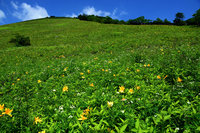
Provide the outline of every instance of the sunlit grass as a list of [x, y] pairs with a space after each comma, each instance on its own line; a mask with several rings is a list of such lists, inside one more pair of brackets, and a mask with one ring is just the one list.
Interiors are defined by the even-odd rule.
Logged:
[[[106, 25], [92, 22], [88, 22], [71, 19], [43, 19], [8, 25], [6, 25], [7, 29], [0, 27], [1, 46], [0, 55], [0, 131], [5, 132], [95, 132], [198, 132], [200, 126], [199, 117], [200, 107], [199, 96], [200, 66], [199, 59], [200, 55], [199, 48], [200, 32], [199, 28], [189, 27], [185, 26], [181, 27], [173, 26], [150, 26]], [[30, 37], [32, 45], [28, 47], [16, 47], [8, 43], [9, 40], [16, 31]]]

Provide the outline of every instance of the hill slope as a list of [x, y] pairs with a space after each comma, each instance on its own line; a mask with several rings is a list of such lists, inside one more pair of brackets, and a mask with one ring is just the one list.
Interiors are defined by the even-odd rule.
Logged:
[[[45, 19], [35, 20], [8, 25], [0, 26], [0, 94], [0, 112], [6, 112], [5, 108], [14, 109], [10, 114], [9, 110], [0, 117], [0, 130], [10, 132], [38, 132], [44, 130], [47, 132], [111, 132], [112, 130], [116, 132], [184, 132], [198, 132], [200, 125], [200, 103], [199, 92], [200, 70], [200, 64], [199, 60], [200, 56], [200, 30], [196, 27], [180, 26], [182, 27], [173, 26], [139, 25], [141, 26], [125, 25], [108, 25], [71, 19]], [[19, 33], [30, 37], [32, 46], [27, 47], [16, 47], [12, 44], [8, 43], [15, 33]], [[12, 118], [8, 115], [12, 114]]]

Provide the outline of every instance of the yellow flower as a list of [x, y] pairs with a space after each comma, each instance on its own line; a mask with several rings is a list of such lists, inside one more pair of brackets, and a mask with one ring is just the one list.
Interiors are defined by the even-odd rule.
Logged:
[[18, 81], [20, 81], [19, 77], [17, 80]]
[[64, 77], [64, 75], [61, 76]]
[[40, 124], [42, 121], [39, 117], [35, 117], [34, 120], [34, 121], [37, 125], [38, 121]]
[[50, 67], [49, 65], [48, 68]]
[[28, 74], [28, 72], [25, 73]]
[[109, 102], [108, 100], [107, 104], [109, 108], [113, 106], [114, 103], [113, 102]]
[[83, 111], [82, 115], [86, 115], [86, 117], [89, 113], [90, 109], [88, 108]]
[[150, 64], [146, 65], [149, 67], [150, 67]]
[[126, 71], [129, 71], [129, 68], [127, 68]]
[[105, 71], [106, 72], [108, 72], [107, 68]]
[[79, 115], [82, 117], [77, 120], [86, 120], [88, 118], [83, 115]]
[[38, 79], [38, 83], [41, 83], [43, 81], [39, 80]]
[[92, 87], [94, 87], [94, 84], [92, 83], [89, 85]]
[[88, 108], [83, 111], [89, 112], [91, 110]]
[[37, 133], [46, 133], [45, 130], [43, 131]]
[[81, 72], [80, 75], [81, 75], [85, 74]]
[[114, 77], [117, 75], [113, 74]]
[[4, 108], [4, 104], [1, 105], [0, 103], [0, 109], [2, 112]]
[[144, 68], [145, 67], [148, 65], [144, 64]]
[[101, 70], [104, 71], [104, 69]]
[[6, 114], [10, 116], [11, 117], [12, 117], [11, 113], [13, 110], [8, 109], [10, 108], [5, 108], [5, 112], [4, 112], [1, 114]]
[[182, 82], [182, 79], [178, 77], [177, 81], [180, 82]]
[[162, 52], [165, 50], [161, 49]]
[[140, 72], [140, 70], [138, 69], [135, 70], [138, 72]]
[[64, 86], [63, 88], [63, 92], [67, 91], [68, 93], [68, 86]]
[[14, 85], [14, 83], [11, 84]]
[[67, 67], [63, 69], [65, 70], [63, 71], [67, 71], [68, 67]]
[[136, 88], [138, 91], [141, 87], [140, 86], [136, 86]]
[[112, 61], [107, 62], [110, 63], [112, 63]]
[[157, 78], [160, 79], [162, 78], [158, 75]]
[[83, 79], [86, 77], [82, 76]]
[[87, 70], [88, 74], [90, 74], [90, 70]]
[[120, 86], [119, 88], [119, 92], [122, 93], [124, 92], [125, 88], [124, 86]]
[[134, 92], [133, 89], [130, 89], [129, 92], [130, 93], [132, 94]]

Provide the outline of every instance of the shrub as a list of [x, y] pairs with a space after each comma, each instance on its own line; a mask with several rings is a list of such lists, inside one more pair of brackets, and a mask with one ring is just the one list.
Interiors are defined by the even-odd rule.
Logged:
[[14, 43], [17, 47], [24, 46], [30, 46], [31, 45], [30, 40], [30, 38], [28, 37], [22, 36], [24, 35], [16, 34], [14, 39], [13, 37], [10, 41], [10, 43]]

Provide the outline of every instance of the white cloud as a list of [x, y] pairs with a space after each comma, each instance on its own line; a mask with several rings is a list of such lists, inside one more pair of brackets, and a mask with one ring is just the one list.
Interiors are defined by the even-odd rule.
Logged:
[[66, 15], [66, 17], [76, 17], [80, 14], [92, 15], [103, 16], [109, 16], [112, 14], [110, 12], [99, 10], [97, 10], [93, 7], [88, 6], [88, 7], [85, 8], [78, 14], [73, 13], [72, 15]]
[[7, 17], [6, 16], [5, 14], [1, 9], [0, 11], [0, 21], [1, 23], [3, 19]]
[[122, 16], [129, 14], [128, 13], [124, 11], [121, 11], [119, 15]]
[[117, 8], [115, 8], [112, 13], [111, 18], [116, 19], [119, 17], [116, 15], [117, 13]]
[[77, 16], [74, 12], [72, 15], [66, 15], [66, 17], [69, 17], [74, 18], [78, 16], [78, 14]]
[[15, 4], [17, 8], [17, 10], [14, 6], [15, 10], [15, 13], [14, 11], [13, 16], [23, 21], [28, 20], [42, 18], [47, 17], [49, 16], [46, 9], [37, 5], [34, 7], [33, 7], [30, 5], [26, 3], [23, 3], [19, 6]]
[[18, 6], [15, 2], [11, 1], [11, 6], [12, 4], [13, 8], [17, 10], [18, 8]]
[[117, 8], [116, 8], [111, 12], [104, 11], [95, 9], [92, 5], [92, 7], [89, 6], [85, 8], [78, 14], [73, 13], [72, 15], [66, 15], [66, 17], [76, 17], [80, 14], [93, 15], [102, 16], [106, 17], [104, 16], [109, 16], [114, 19], [119, 19], [119, 17], [126, 15], [127, 15], [127, 12], [123, 11], [119, 12]]
[[87, 15], [91, 15], [104, 16], [109, 16], [112, 14], [109, 12], [98, 10], [97, 10], [93, 7], [87, 7], [83, 9], [82, 13]]

